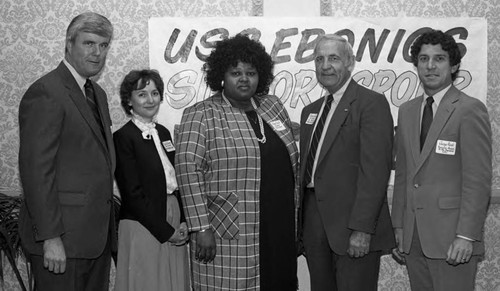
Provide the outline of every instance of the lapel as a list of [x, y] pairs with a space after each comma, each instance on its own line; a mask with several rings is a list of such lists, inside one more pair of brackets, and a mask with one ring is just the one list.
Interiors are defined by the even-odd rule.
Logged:
[[411, 152], [415, 163], [419, 161], [421, 155], [420, 144], [420, 130], [421, 108], [423, 100], [423, 96], [419, 96], [412, 101], [409, 106], [403, 114], [407, 116], [407, 118], [412, 122], [409, 122], [409, 129], [408, 129], [410, 141], [409, 143], [411, 148]]
[[[257, 107], [256, 111], [275, 133], [276, 133], [286, 146], [289, 152], [290, 157], [295, 153], [295, 148], [289, 146], [291, 145], [295, 145], [293, 137], [292, 129], [290, 124], [286, 124], [284, 118], [283, 119], [280, 111], [279, 111], [277, 106], [273, 106], [273, 104], [264, 96], [263, 98], [259, 98], [260, 106]], [[270, 121], [277, 121], [278, 119], [282, 124], [285, 128], [285, 130], [277, 130]]]
[[[302, 147], [301, 155], [304, 154], [304, 158], [303, 161], [305, 162], [306, 155], [305, 154], [309, 152], [309, 149], [314, 128], [316, 123], [319, 118], [319, 112], [323, 103], [325, 99], [324, 96], [314, 102], [309, 106], [305, 108], [305, 112], [304, 117], [305, 119], [303, 124], [301, 124], [301, 141], [304, 141], [303, 143], [301, 142], [301, 149]], [[316, 114], [315, 122], [311, 124], [307, 124], [305, 123], [311, 114]]]
[[339, 132], [341, 126], [344, 122], [351, 111], [352, 104], [357, 100], [357, 86], [360, 86], [353, 80], [351, 80], [335, 110], [329, 124], [318, 158], [318, 165], [323, 159], [328, 151], [331, 147], [335, 140]]
[[[102, 134], [96, 135], [100, 141], [105, 142], [107, 146], [103, 149], [108, 151], [113, 172], [114, 174], [115, 162], [115, 157], [114, 144], [111, 129], [112, 123], [111, 125], [111, 120], [109, 117], [109, 109], [107, 103], [107, 96], [97, 83], [92, 80], [92, 82], [96, 96], [96, 102], [99, 109], [99, 113], [101, 117], [102, 124], [104, 131], [104, 141], [102, 138]], [[100, 130], [97, 123], [94, 117], [93, 121], [99, 132]], [[94, 129], [94, 135], [96, 132]]]
[[[92, 130], [94, 136], [108, 157], [108, 149], [109, 141], [113, 141], [108, 129], [109, 125], [105, 117], [102, 118], [103, 122], [104, 130], [106, 137], [106, 142], [97, 123], [89, 107], [86, 102], [85, 97], [82, 91], [79, 87], [76, 81], [69, 70], [62, 61], [57, 69], [57, 71], [61, 78], [63, 86], [67, 89], [67, 94], [73, 102], [83, 118]], [[99, 90], [95, 90], [97, 95], [98, 105], [100, 112], [104, 112], [102, 97], [96, 92]], [[97, 85], [93, 82], [94, 89]]]
[[430, 128], [425, 142], [421, 152], [418, 160], [417, 165], [416, 171], [418, 171], [433, 150], [438, 138], [440, 133], [446, 124], [455, 109], [455, 104], [459, 99], [459, 92], [461, 92], [452, 85], [443, 98], [439, 105]]

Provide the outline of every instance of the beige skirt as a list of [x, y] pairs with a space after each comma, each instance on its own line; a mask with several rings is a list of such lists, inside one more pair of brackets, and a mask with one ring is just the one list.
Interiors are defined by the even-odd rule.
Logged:
[[[187, 249], [186, 245], [180, 246], [176, 246], [167, 241], [161, 245], [150, 232], [138, 222], [133, 220], [121, 220], [119, 226], [118, 257], [117, 264], [115, 288], [116, 291], [132, 291], [147, 290], [178, 291], [189, 290], [189, 273], [187, 257]], [[167, 195], [167, 220], [174, 228], [178, 228], [180, 217], [179, 205], [175, 196]]]

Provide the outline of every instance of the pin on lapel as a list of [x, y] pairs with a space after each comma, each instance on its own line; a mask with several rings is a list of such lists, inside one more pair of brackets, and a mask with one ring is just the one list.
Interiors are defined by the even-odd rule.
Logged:
[[344, 112], [348, 112], [348, 109], [346, 108], [345, 107]]

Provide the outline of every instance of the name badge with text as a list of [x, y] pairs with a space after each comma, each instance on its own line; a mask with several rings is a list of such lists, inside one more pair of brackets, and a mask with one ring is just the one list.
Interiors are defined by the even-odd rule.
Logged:
[[456, 142], [452, 141], [440, 140], [438, 140], [436, 146], [436, 153], [438, 154], [451, 155], [455, 155], [456, 149]]
[[274, 120], [276, 121], [271, 121], [270, 123], [273, 128], [277, 131], [281, 131], [286, 129], [284, 125], [281, 121], [282, 120]]
[[318, 115], [317, 113], [310, 113], [305, 123], [305, 124], [310, 125], [314, 124], [315, 121]]
[[167, 152], [171, 152], [175, 150], [175, 148], [171, 141], [169, 140], [163, 142], [162, 143], [164, 147]]

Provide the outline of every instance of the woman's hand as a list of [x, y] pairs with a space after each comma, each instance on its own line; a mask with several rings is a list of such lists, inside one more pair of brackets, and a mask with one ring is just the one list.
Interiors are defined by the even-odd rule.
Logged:
[[196, 248], [195, 255], [195, 259], [206, 264], [212, 262], [216, 255], [216, 246], [215, 237], [211, 229], [206, 230], [195, 233], [196, 237]]
[[174, 234], [172, 235], [168, 241], [178, 246], [181, 245], [185, 244], [188, 239], [188, 231], [187, 224], [184, 222], [182, 222], [179, 227], [179, 228], [175, 230]]

